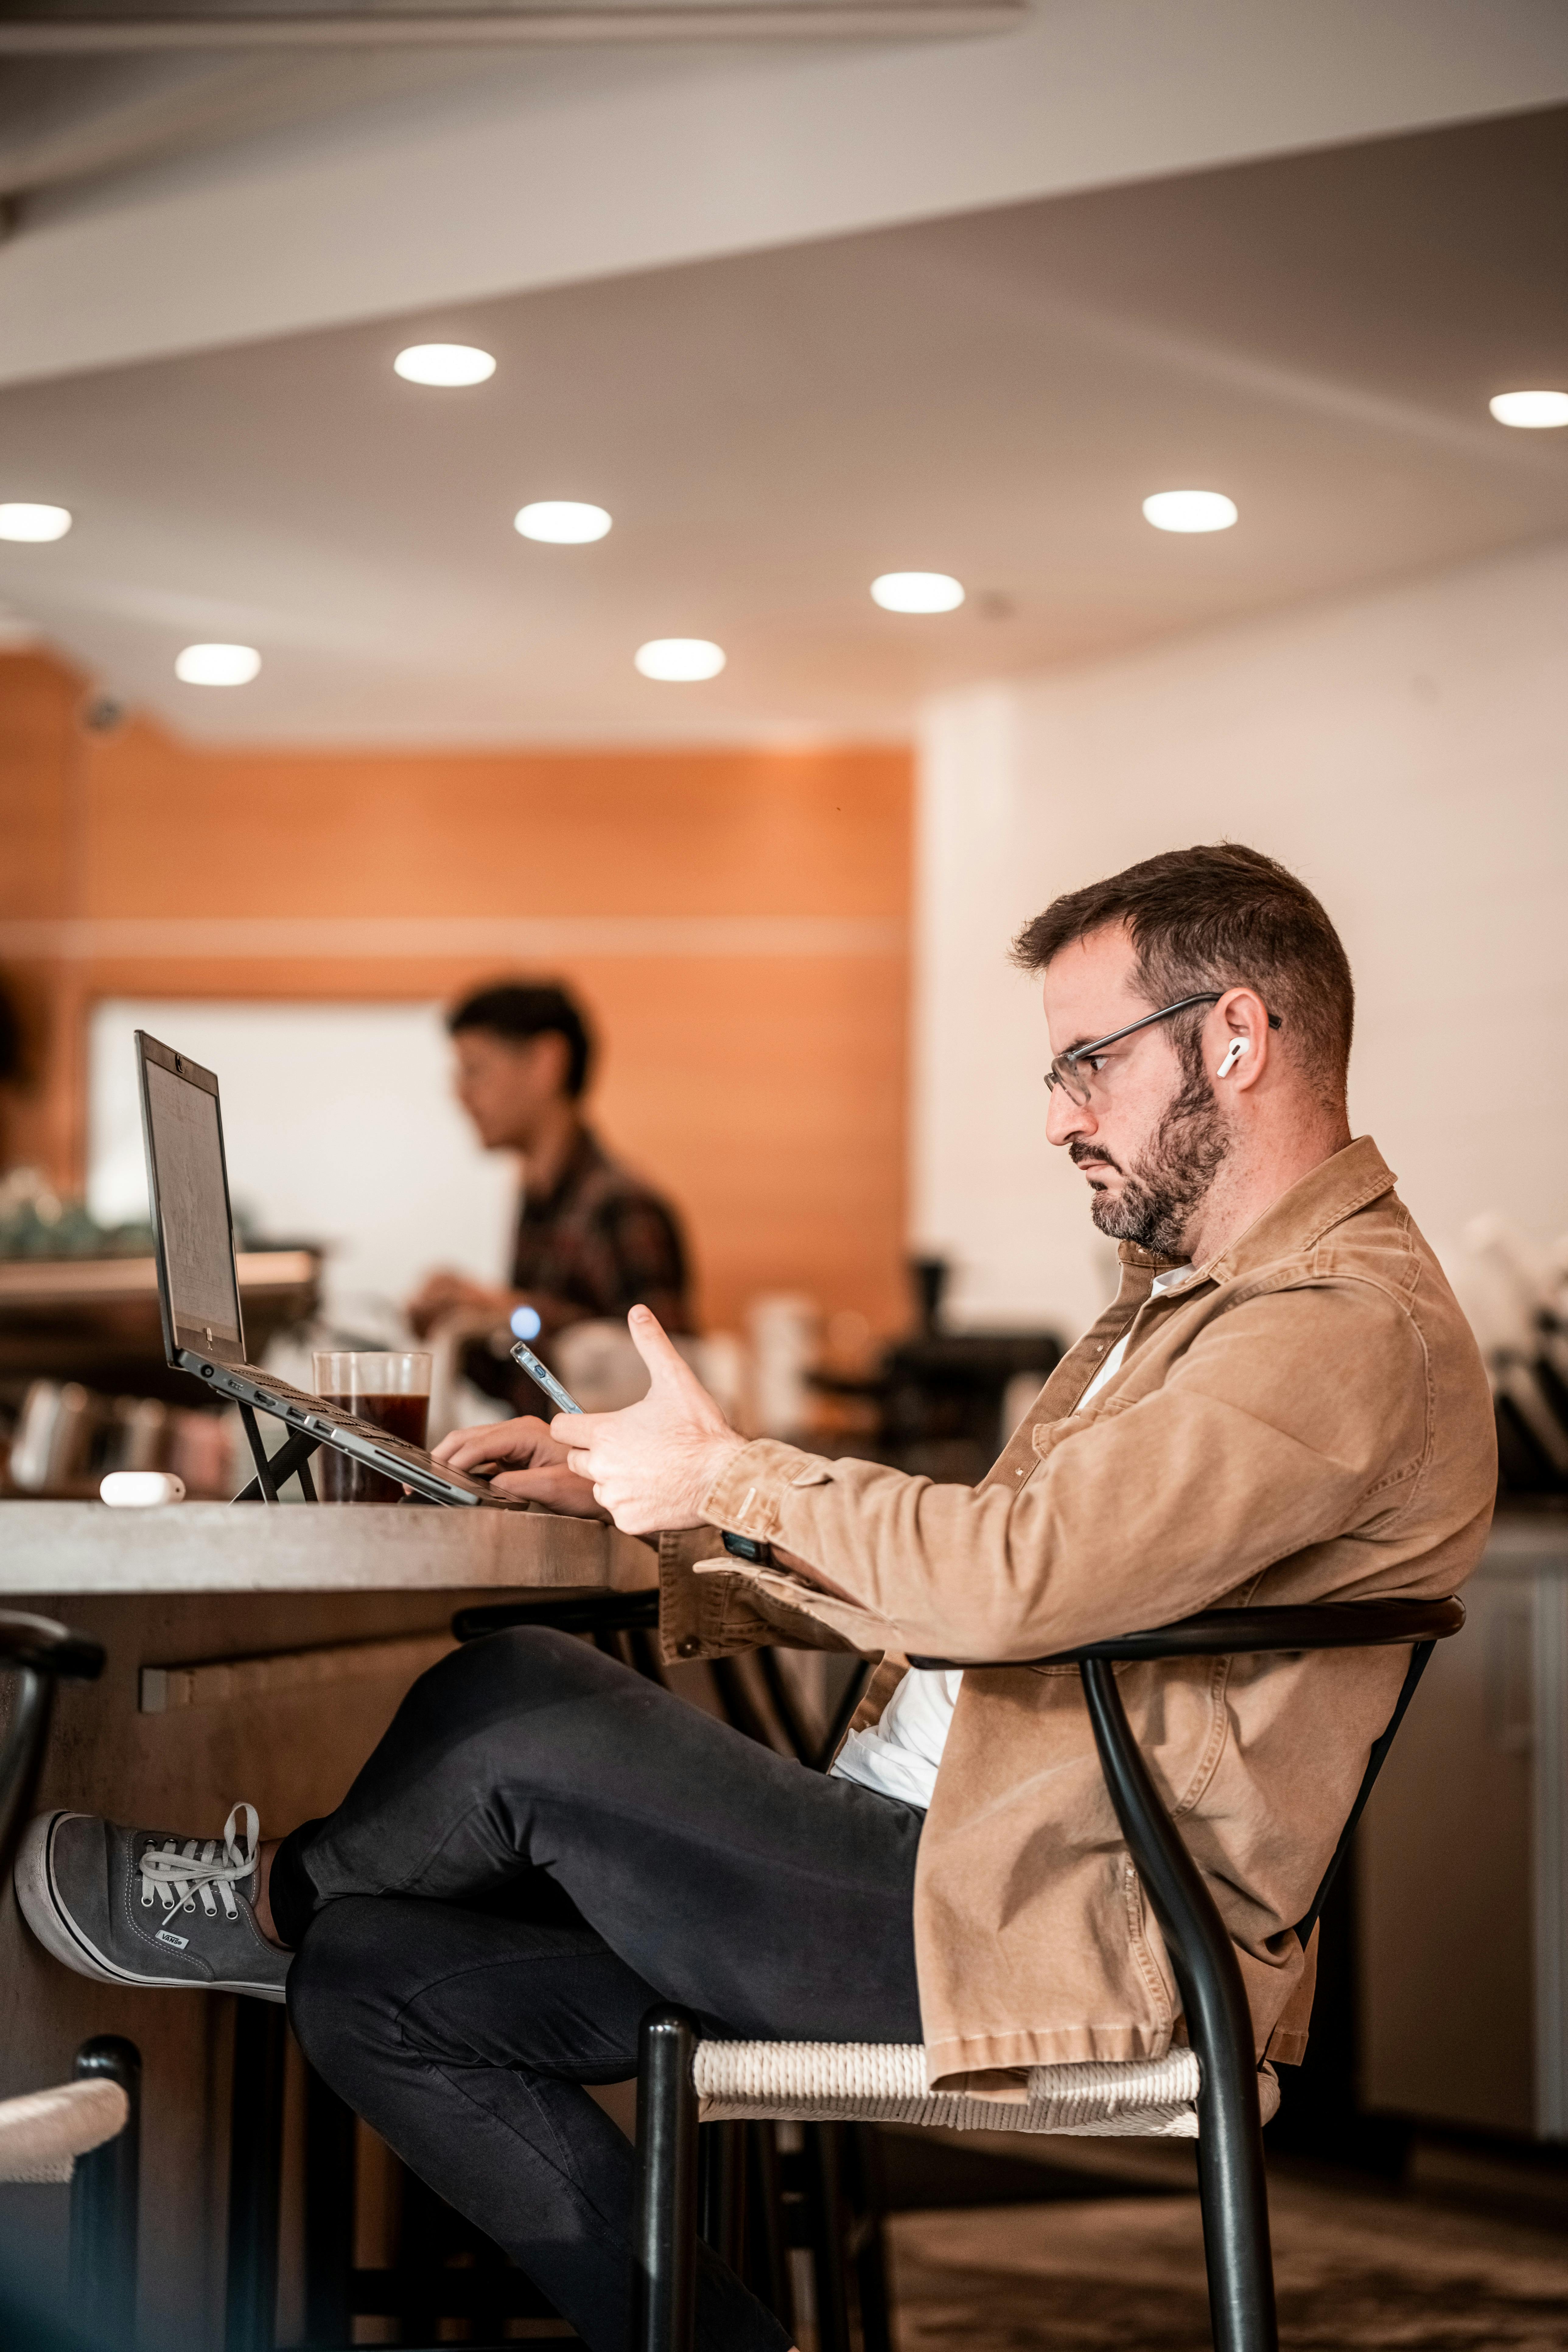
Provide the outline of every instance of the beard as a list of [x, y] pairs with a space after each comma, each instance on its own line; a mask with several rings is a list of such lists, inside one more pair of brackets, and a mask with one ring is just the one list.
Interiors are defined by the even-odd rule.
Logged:
[[1149, 1145], [1136, 1161], [1124, 1168], [1096, 1146], [1076, 1138], [1068, 1149], [1075, 1164], [1084, 1159], [1107, 1160], [1125, 1179], [1119, 1195], [1101, 1188], [1091, 1191], [1091, 1218], [1100, 1232], [1113, 1240], [1131, 1242], [1159, 1255], [1179, 1260], [1187, 1255], [1184, 1237], [1194, 1211], [1206, 1195], [1230, 1147], [1223, 1113], [1203, 1066], [1189, 1066]]

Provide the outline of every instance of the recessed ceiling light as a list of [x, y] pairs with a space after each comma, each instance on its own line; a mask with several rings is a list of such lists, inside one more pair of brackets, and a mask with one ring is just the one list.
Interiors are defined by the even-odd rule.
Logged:
[[514, 529], [522, 536], [535, 541], [562, 544], [584, 544], [602, 539], [613, 527], [609, 512], [595, 504], [573, 501], [551, 500], [532, 502], [521, 509], [514, 518]]
[[1238, 510], [1234, 501], [1225, 494], [1205, 490], [1173, 490], [1152, 495], [1142, 500], [1142, 513], [1149, 523], [1162, 530], [1178, 533], [1206, 533], [1227, 530], [1237, 523]]
[[56, 505], [22, 502], [0, 503], [0, 540], [22, 542], [47, 542], [59, 540], [71, 529], [72, 518], [70, 510]]
[[183, 682], [205, 686], [227, 687], [245, 685], [255, 678], [262, 666], [259, 653], [252, 647], [228, 644], [199, 644], [185, 647], [175, 659], [175, 676]]
[[394, 362], [395, 373], [408, 382], [441, 387], [465, 387], [483, 383], [495, 373], [497, 362], [492, 355], [478, 348], [458, 344], [435, 343], [412, 346], [398, 353]]
[[1489, 404], [1492, 418], [1505, 425], [1521, 429], [1552, 429], [1568, 426], [1568, 391], [1548, 389], [1507, 392], [1492, 397]]
[[710, 640], [672, 638], [646, 642], [635, 655], [635, 666], [641, 675], [651, 679], [668, 682], [696, 682], [714, 677], [725, 667], [726, 656], [721, 647]]
[[948, 574], [928, 572], [900, 572], [880, 575], [871, 583], [870, 594], [881, 608], [898, 613], [921, 614], [941, 613], [955, 609], [963, 603], [965, 593], [961, 582]]

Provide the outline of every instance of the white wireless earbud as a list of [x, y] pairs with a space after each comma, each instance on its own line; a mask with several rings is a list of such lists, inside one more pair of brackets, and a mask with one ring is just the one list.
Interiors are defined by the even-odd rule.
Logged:
[[1239, 1057], [1248, 1050], [1247, 1040], [1239, 1038], [1233, 1041], [1216, 1071], [1216, 1077], [1222, 1079], [1230, 1075]]

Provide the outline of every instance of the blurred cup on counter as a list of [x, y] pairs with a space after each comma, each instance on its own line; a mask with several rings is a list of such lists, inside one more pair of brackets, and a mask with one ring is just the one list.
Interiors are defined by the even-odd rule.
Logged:
[[[312, 1355], [315, 1392], [341, 1410], [418, 1447], [426, 1444], [433, 1355], [426, 1350], [350, 1351], [321, 1350]], [[333, 1447], [322, 1446], [312, 1458], [311, 1469], [320, 1499], [328, 1503], [400, 1503], [404, 1489], [396, 1480], [378, 1474]]]
[[821, 1347], [821, 1310], [816, 1299], [801, 1294], [764, 1294], [752, 1300], [748, 1314], [752, 1356], [752, 1416], [758, 1434], [790, 1439], [806, 1433], [813, 1420], [814, 1400], [808, 1379], [819, 1358]]
[[149, 1507], [181, 1502], [185, 1496], [184, 1484], [177, 1475], [154, 1471], [131, 1470], [105, 1474], [100, 1484], [100, 1501], [114, 1507]]

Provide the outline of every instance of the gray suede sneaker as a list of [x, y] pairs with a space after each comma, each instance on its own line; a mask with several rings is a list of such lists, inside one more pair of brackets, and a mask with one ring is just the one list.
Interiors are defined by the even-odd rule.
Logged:
[[[219, 1839], [201, 1840], [127, 1828], [68, 1810], [40, 1815], [30, 1824], [16, 1859], [15, 1879], [19, 1906], [33, 1933], [52, 1955], [79, 1974], [118, 1984], [236, 1991], [281, 2002], [291, 1955], [268, 1943], [257, 1926], [247, 1887], [253, 1889], [259, 1849], [258, 1818], [253, 1806], [236, 1805]], [[245, 1843], [234, 1834], [243, 1816]]]

